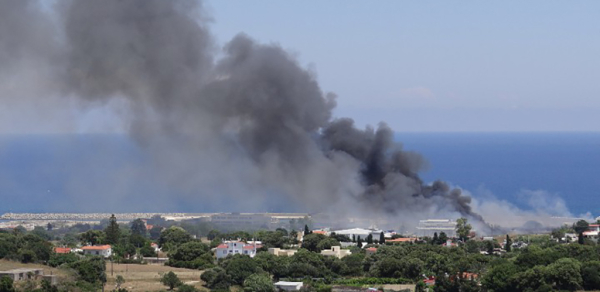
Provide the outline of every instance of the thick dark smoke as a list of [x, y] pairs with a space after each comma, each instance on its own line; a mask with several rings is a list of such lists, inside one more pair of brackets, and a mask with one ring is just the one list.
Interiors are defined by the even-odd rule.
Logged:
[[[37, 1], [0, 1], [0, 60], [15, 62], [31, 55], [44, 60], [39, 62], [52, 69], [47, 77], [54, 85], [40, 88], [49, 95], [71, 97], [88, 104], [106, 104], [119, 99], [125, 108], [122, 118], [132, 136], [152, 154], [155, 170], [148, 174], [189, 195], [176, 199], [185, 201], [200, 194], [200, 190], [220, 185], [231, 199], [249, 195], [264, 199], [264, 192], [273, 193], [310, 211], [335, 210], [353, 208], [367, 213], [385, 209], [386, 213], [420, 217], [460, 215], [482, 220], [470, 207], [471, 199], [440, 181], [427, 185], [417, 175], [427, 165], [418, 153], [405, 151], [394, 140], [393, 131], [383, 122], [376, 128], [357, 129], [350, 118], [332, 118], [336, 95], [323, 92], [312, 73], [299, 65], [295, 59], [277, 45], [264, 45], [241, 33], [225, 45], [221, 55], [209, 32], [209, 18], [198, 1], [185, 0], [177, 1], [149, 0], [59, 1], [55, 6], [42, 8]], [[1, 69], [0, 74], [8, 74], [6, 68], [13, 70], [17, 64]], [[40, 46], [39, 41], [50, 42], [48, 46]]]

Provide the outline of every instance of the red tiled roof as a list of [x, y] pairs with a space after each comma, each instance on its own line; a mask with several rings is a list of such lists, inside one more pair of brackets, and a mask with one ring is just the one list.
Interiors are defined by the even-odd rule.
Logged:
[[70, 248], [60, 247], [55, 247], [55, 253], [60, 254], [66, 254], [71, 252], [71, 249]]
[[154, 225], [147, 224], [146, 226], [146, 230], [150, 230], [154, 228]]
[[312, 233], [321, 234], [325, 235], [327, 232], [322, 230], [315, 230], [313, 231], [312, 232]]
[[370, 251], [377, 251], [377, 248], [373, 247], [369, 247], [371, 248], [368, 248], [365, 250]]
[[477, 279], [478, 278], [478, 274], [466, 272], [463, 273], [463, 278], [471, 280], [473, 279]]
[[262, 247], [262, 245], [255, 245], [257, 246], [251, 245], [246, 245], [242, 248], [245, 249], [251, 250], [255, 248], [258, 249]]
[[430, 277], [423, 280], [423, 281], [427, 286], [434, 285], [435, 285], [436, 279], [435, 281], [435, 277]]
[[222, 249], [227, 249], [228, 247], [228, 245], [224, 243], [220, 244], [217, 246], [217, 248]]
[[96, 246], [87, 246], [80, 248], [83, 250], [106, 250], [111, 248], [111, 246], [109, 245], [100, 245]]

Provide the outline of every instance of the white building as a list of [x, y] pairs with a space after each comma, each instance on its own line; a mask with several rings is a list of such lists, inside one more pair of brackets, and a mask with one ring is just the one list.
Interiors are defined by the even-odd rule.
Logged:
[[362, 241], [365, 241], [368, 236], [368, 235], [372, 235], [373, 240], [377, 240], [378, 241], [382, 232], [386, 233], [382, 230], [377, 229], [373, 229], [353, 228], [353, 229], [338, 230], [334, 231], [335, 234], [340, 235], [345, 235], [352, 239], [354, 235], [354, 237], [357, 241], [359, 237], [360, 237]]
[[583, 236], [587, 238], [592, 239], [597, 241], [599, 237], [600, 231], [600, 224], [589, 224], [588, 230], [584, 232], [583, 231]]
[[289, 291], [299, 291], [303, 286], [303, 282], [291, 282], [279, 281], [274, 284], [275, 286], [278, 290]]
[[439, 233], [443, 232], [447, 234], [447, 236], [453, 237], [455, 233], [456, 226], [457, 222], [449, 219], [430, 219], [426, 220], [420, 220], [417, 229], [421, 231], [423, 236], [431, 236], [435, 233]]
[[341, 249], [341, 247], [339, 246], [334, 246], [329, 250], [322, 250], [321, 253], [322, 255], [327, 256], [334, 256], [340, 259], [351, 254], [350, 250], [345, 249]]
[[298, 250], [287, 249], [289, 250], [277, 248], [269, 248], [268, 251], [269, 253], [274, 255], [277, 256], [293, 256], [297, 251]]
[[253, 257], [257, 254], [257, 250], [262, 246], [254, 244], [249, 244], [239, 241], [228, 241], [221, 244], [216, 248], [215, 252], [218, 259], [226, 257], [229, 255], [241, 254], [251, 256], [249, 257]]
[[85, 255], [94, 255], [101, 256], [107, 258], [111, 256], [112, 254], [112, 249], [110, 245], [99, 245], [97, 246], [86, 246], [81, 248]]

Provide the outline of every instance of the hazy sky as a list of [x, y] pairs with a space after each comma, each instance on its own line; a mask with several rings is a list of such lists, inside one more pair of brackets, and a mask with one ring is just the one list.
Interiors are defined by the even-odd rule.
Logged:
[[262, 42], [277, 43], [296, 54], [303, 65], [316, 70], [322, 89], [339, 95], [336, 115], [354, 117], [360, 125], [386, 120], [396, 131], [600, 131], [600, 1], [380, 1], [376, 2], [364, 1], [241, 1], [210, 1], [205, 4], [214, 18], [212, 30], [219, 43], [223, 44], [239, 32], [243, 32]]

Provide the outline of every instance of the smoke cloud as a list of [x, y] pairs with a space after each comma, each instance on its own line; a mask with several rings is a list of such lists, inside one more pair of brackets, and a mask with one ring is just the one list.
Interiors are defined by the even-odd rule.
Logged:
[[[201, 2], [188, 0], [172, 1], [152, 0], [58, 1], [53, 7], [44, 7], [37, 1], [9, 0], [0, 2], [0, 82], [1, 103], [10, 103], [13, 97], [26, 106], [45, 101], [57, 111], [71, 112], [72, 107], [83, 112], [100, 107], [115, 108], [115, 116], [150, 158], [143, 168], [126, 167], [112, 173], [108, 181], [117, 183], [105, 188], [117, 200], [130, 196], [126, 180], [156, 180], [173, 196], [153, 197], [154, 201], [200, 202], [208, 206], [216, 201], [224, 201], [239, 208], [256, 209], [273, 200], [312, 212], [330, 212], [393, 215], [414, 222], [421, 217], [464, 216], [483, 222], [483, 218], [471, 208], [471, 197], [441, 181], [426, 185], [417, 174], [428, 166], [425, 159], [417, 153], [406, 151], [393, 138], [393, 131], [385, 123], [359, 130], [350, 118], [332, 118], [337, 96], [321, 89], [313, 73], [299, 65], [295, 58], [275, 44], [261, 44], [244, 34], [237, 35], [220, 50], [209, 33], [210, 17], [203, 11]], [[70, 190], [77, 201], [86, 195], [86, 185], [74, 184]]]

